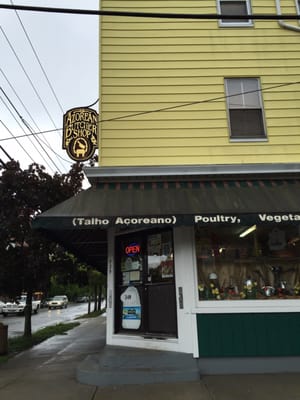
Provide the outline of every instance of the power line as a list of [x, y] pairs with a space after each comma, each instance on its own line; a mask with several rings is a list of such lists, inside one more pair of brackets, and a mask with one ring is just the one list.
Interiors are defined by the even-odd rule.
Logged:
[[4, 29], [0, 26], [0, 29], [8, 44], [16, 58], [20, 66], [28, 80], [31, 86], [39, 100], [45, 111], [52, 123], [55, 128], [57, 128], [55, 123], [50, 114], [46, 106], [34, 85], [32, 81], [16, 52], [10, 41], [5, 33]]
[[250, 91], [242, 92], [226, 96], [219, 96], [214, 98], [196, 101], [188, 102], [183, 104], [179, 104], [172, 106], [166, 107], [159, 109], [140, 112], [132, 114], [128, 114], [124, 116], [116, 117], [110, 119], [102, 120], [98, 121], [101, 122], [107, 122], [114, 121], [126, 118], [142, 115], [158, 112], [166, 111], [175, 109], [189, 106], [197, 104], [208, 103], [229, 98], [238, 96], [252, 93], [261, 92], [277, 88], [293, 85], [299, 84], [300, 82], [300, 81], [295, 81], [297, 82], [293, 82], [271, 86], [267, 88], [262, 88]]
[[[0, 71], [4, 77], [11, 89], [22, 105], [29, 116], [31, 120], [35, 126], [38, 131], [41, 132], [41, 130], [36, 123], [33, 118], [29, 111], [26, 107], [22, 100], [17, 93], [5, 74], [1, 68], [0, 67]], [[66, 160], [53, 150], [46, 138], [44, 142], [40, 136], [39, 139], [39, 140], [46, 146], [61, 160], [69, 162], [69, 160]], [[33, 136], [36, 134], [32, 133], [34, 134], [25, 134], [25, 136]], [[57, 131], [61, 129], [56, 129], [53, 131]], [[35, 144], [31, 142], [33, 145], [35, 148]], [[61, 166], [64, 167], [62, 164], [61, 162]], [[43, 133], [42, 133], [43, 135], [45, 134]], [[32, 127], [31, 130], [32, 132]]]
[[[0, 25], [0, 28], [13, 53], [18, 61], [18, 62], [22, 69], [30, 84], [38, 98], [48, 116], [53, 124], [56, 129], [57, 127], [48, 110], [45, 104], [42, 99], [33, 83], [33, 82], [26, 71], [21, 61], [8, 38], [3, 28]], [[51, 161], [57, 170], [60, 172], [60, 170], [55, 163], [50, 157], [46, 151], [41, 144], [41, 143], [38, 142], [45, 152], [47, 156]], [[45, 137], [45, 140], [48, 144], [50, 148], [50, 145], [46, 138]], [[25, 124], [26, 128], [29, 129], [29, 127]], [[20, 117], [20, 113], [17, 113], [19, 117]], [[31, 129], [30, 128], [30, 132], [33, 133]], [[63, 164], [60, 165], [64, 168]], [[24, 123], [24, 122], [21, 117], [22, 122]], [[6, 93], [5, 96], [7, 97]]]
[[[46, 151], [43, 145], [39, 142], [38, 142], [39, 144], [47, 155], [47, 156], [56, 168], [58, 172], [62, 173], [60, 169], [59, 169], [57, 165]], [[30, 133], [34, 134], [33, 130], [32, 129], [25, 119], [22, 118], [22, 121], [25, 126], [26, 126]], [[36, 135], [33, 135], [34, 138], [37, 138]], [[49, 143], [47, 142], [48, 143], [48, 147], [50, 147]], [[40, 137], [39, 139], [41, 141], [42, 141]]]
[[[53, 152], [58, 158], [70, 164], [71, 164], [73, 163], [69, 160], [64, 158], [53, 150], [53, 148], [45, 142], [40, 138], [40, 139], [44, 144], [45, 146], [49, 148], [49, 150]], [[33, 133], [33, 135], [35, 135], [38, 133]]]
[[[185, 107], [192, 105], [199, 104], [203, 104], [225, 99], [242, 95], [253, 93], [262, 92], [278, 88], [294, 85], [300, 84], [300, 80], [295, 82], [290, 82], [271, 86], [250, 91], [236, 93], [231, 95], [224, 96], [220, 96], [208, 99], [196, 101], [188, 102], [181, 104], [179, 104], [158, 109], [145, 111], [131, 114], [127, 114], [123, 116], [115, 117], [108, 119], [99, 119], [97, 123], [110, 122], [115, 121], [136, 116], [165, 111]], [[62, 128], [58, 129], [34, 133], [34, 135], [41, 134], [49, 133], [58, 130], [62, 130]], [[10, 140], [12, 138], [6, 138], [0, 139], [0, 143], [2, 141]], [[18, 138], [24, 137], [21, 134]]]
[[12, 160], [12, 158], [4, 148], [0, 145], [0, 148], [7, 157], [7, 159], [8, 157], [11, 162]]
[[[16, 9], [15, 12], [20, 24], [27, 39], [33, 52], [38, 63], [44, 76], [53, 95], [62, 113], [64, 113], [63, 107], [62, 106], [59, 100], [51, 83], [45, 70], [37, 53], [29, 36], [21, 19]], [[11, 4], [14, 5], [12, 0], [10, 0]]]
[[[19, 145], [29, 158], [33, 163], [35, 162], [31, 156], [27, 151], [22, 145], [18, 139], [19, 139], [19, 138], [13, 135], [13, 134], [3, 122], [1, 119], [0, 122], [7, 131], [11, 134], [13, 140], [14, 139], [15, 139]], [[3, 102], [2, 98], [1, 99]]]
[[[5, 92], [1, 86], [0, 88], [1, 92], [2, 92], [9, 103], [19, 118], [25, 126], [29, 131], [30, 133], [34, 133], [33, 132], [31, 128], [24, 118], [21, 116], [17, 109], [8, 96]], [[57, 170], [61, 173], [61, 172], [55, 163], [51, 158], [47, 152], [39, 141], [38, 137], [35, 135], [33, 135], [33, 139], [34, 138], [50, 160]], [[38, 151], [40, 155], [43, 159], [46, 162], [45, 158], [42, 155], [37, 148], [33, 142], [32, 142], [30, 137], [28, 137], [28, 138], [34, 146], [37, 151]], [[1, 96], [1, 100], [3, 101], [4, 105], [5, 103]], [[24, 129], [22, 127], [23, 132], [25, 133]], [[47, 164], [50, 169], [49, 164]]]
[[28, 11], [52, 13], [75, 14], [85, 15], [108, 16], [134, 17], [147, 18], [181, 19], [209, 20], [213, 19], [214, 20], [239, 19], [246, 20], [250, 19], [263, 20], [280, 20], [284, 19], [289, 20], [300, 20], [300, 15], [294, 14], [253, 14], [241, 15], [233, 14], [229, 15], [208, 13], [209, 14], [193, 14], [179, 13], [181, 14], [171, 13], [145, 12], [125, 11], [94, 10], [59, 8], [15, 5], [2, 4], [0, 8], [15, 10]]
[[37, 130], [41, 130], [36, 123], [33, 118], [31, 114], [26, 106], [20, 97], [11, 83], [7, 77], [4, 71], [0, 67], [0, 71], [10, 88], [21, 104], [35, 126]]
[[[56, 128], [58, 129], [54, 129], [43, 131], [27, 134], [15, 136], [18, 138], [28, 137], [42, 134], [51, 133], [53, 132], [62, 131], [62, 128]], [[4, 139], [0, 139], [0, 141], [4, 141], [11, 140], [11, 138], [2, 138]]]
[[[11, 89], [23, 107], [27, 113], [31, 120], [35, 126], [36, 129], [40, 132], [41, 130], [36, 123], [33, 118], [31, 114], [16, 91], [11, 83], [8, 79], [6, 75], [2, 69], [0, 67], [0, 71]], [[54, 154], [59, 158], [60, 158], [64, 161], [67, 161], [61, 157], [52, 149], [50, 144], [46, 138], [45, 139], [45, 143], [40, 136], [39, 140], [43, 143], [50, 149], [51, 149]], [[61, 166], [64, 168], [64, 166], [61, 162], [59, 159], [59, 161]], [[32, 129], [31, 127], [31, 131], [33, 131]]]

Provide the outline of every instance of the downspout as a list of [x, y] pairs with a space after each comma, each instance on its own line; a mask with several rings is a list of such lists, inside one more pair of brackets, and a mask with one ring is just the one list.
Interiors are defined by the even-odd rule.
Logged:
[[[278, 20], [278, 24], [283, 28], [292, 30], [298, 32], [300, 32], [300, 27], [299, 27], [285, 23], [283, 20]], [[280, 0], [275, 0], [276, 2], [276, 6], [277, 14], [278, 16], [282, 15], [281, 11], [281, 7]]]

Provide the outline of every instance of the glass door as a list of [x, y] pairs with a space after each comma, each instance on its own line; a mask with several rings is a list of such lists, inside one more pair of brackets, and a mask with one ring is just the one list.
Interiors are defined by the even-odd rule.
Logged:
[[116, 271], [116, 323], [115, 328], [116, 332], [124, 330], [131, 332], [139, 331], [145, 336], [157, 336], [162, 337], [166, 336], [177, 337], [177, 324], [173, 246], [172, 230], [160, 231], [142, 232], [132, 235], [120, 236], [116, 242], [116, 258], [117, 262]]

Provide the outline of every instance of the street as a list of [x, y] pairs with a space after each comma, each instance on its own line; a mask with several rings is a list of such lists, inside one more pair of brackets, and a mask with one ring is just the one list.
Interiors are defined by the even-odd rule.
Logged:
[[[31, 319], [32, 327], [32, 332], [34, 332], [49, 325], [53, 325], [64, 322], [71, 321], [80, 316], [87, 314], [88, 310], [88, 303], [69, 303], [68, 308], [62, 309], [48, 310], [48, 308], [41, 308], [37, 314], [33, 314]], [[3, 324], [8, 325], [8, 336], [9, 338], [22, 335], [24, 331], [24, 316], [14, 316], [3, 317], [1, 314], [0, 320]], [[92, 302], [91, 307], [91, 311], [93, 311], [94, 304]]]

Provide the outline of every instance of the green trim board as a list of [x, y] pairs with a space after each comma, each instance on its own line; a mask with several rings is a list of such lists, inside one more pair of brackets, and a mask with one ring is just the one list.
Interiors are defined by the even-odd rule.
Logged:
[[210, 314], [197, 314], [197, 322], [199, 353], [199, 357], [233, 357], [300, 356], [300, 313], [296, 312], [289, 313], [258, 313]]

